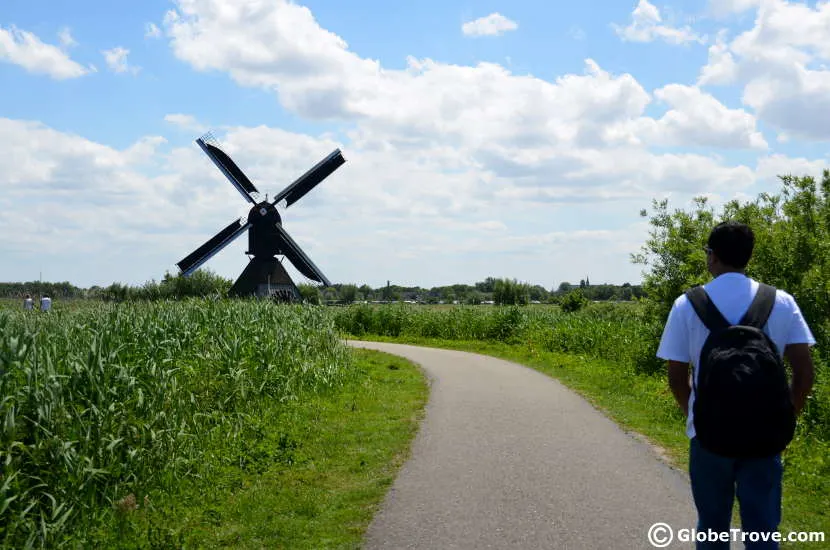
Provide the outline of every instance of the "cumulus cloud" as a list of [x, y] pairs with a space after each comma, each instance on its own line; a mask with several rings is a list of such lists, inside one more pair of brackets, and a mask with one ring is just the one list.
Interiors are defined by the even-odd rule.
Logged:
[[508, 31], [512, 31], [518, 29], [518, 24], [497, 12], [488, 15], [469, 22], [465, 22], [462, 26], [462, 31], [465, 36], [498, 36], [503, 34]]
[[[45, 74], [56, 80], [62, 80], [76, 78], [89, 74], [94, 69], [83, 66], [71, 59], [67, 53], [56, 46], [42, 42], [35, 34], [18, 28], [13, 25], [7, 29], [0, 26], [0, 60], [21, 66], [29, 72], [37, 74]], [[72, 39], [68, 32], [61, 37], [62, 42], [66, 39]]]
[[754, 109], [759, 118], [791, 137], [825, 140], [830, 138], [830, 125], [826, 124], [830, 100], [830, 72], [823, 66], [830, 58], [830, 43], [827, 39], [827, 30], [830, 26], [830, 2], [821, 2], [813, 6], [781, 0], [766, 0], [758, 3], [753, 27], [737, 36], [728, 44], [722, 37], [709, 51], [709, 61], [701, 70], [698, 81], [700, 85], [738, 84], [743, 86], [743, 103]]
[[[568, 201], [616, 200], [621, 192], [617, 184], [622, 180], [630, 185], [622, 191], [627, 197], [644, 196], [665, 184], [668, 173], [677, 187], [691, 193], [715, 181], [744, 186], [751, 180], [746, 171], [721, 166], [719, 161], [703, 155], [672, 156], [651, 154], [645, 147], [652, 144], [691, 144], [705, 147], [766, 148], [766, 143], [748, 112], [726, 108], [712, 96], [686, 86], [666, 87], [654, 94], [673, 108], [658, 121], [643, 115], [652, 98], [631, 74], [611, 74], [589, 58], [583, 74], [566, 74], [553, 81], [514, 75], [502, 66], [488, 62], [468, 67], [409, 57], [405, 70], [389, 70], [352, 52], [342, 38], [320, 27], [308, 9], [289, 2], [277, 2], [254, 13], [213, 0], [199, 3], [183, 0], [164, 18], [175, 55], [199, 70], [225, 70], [241, 85], [273, 88], [286, 108], [308, 118], [345, 120], [357, 125], [349, 134], [353, 148], [382, 153], [422, 154], [435, 170], [469, 171], [479, 176], [466, 182], [467, 188], [483, 197], [494, 197], [493, 185], [504, 185], [499, 191], [513, 197]], [[614, 193], [601, 186], [616, 186]], [[687, 169], [691, 175], [674, 174]]]
[[107, 65], [114, 73], [122, 73], [129, 72], [136, 74], [140, 69], [139, 67], [131, 66], [128, 62], [128, 57], [130, 50], [124, 48], [119, 46], [108, 50], [104, 50], [101, 52], [105, 59]]
[[730, 149], [742, 148], [764, 150], [770, 146], [757, 128], [757, 121], [753, 115], [741, 109], [729, 109], [713, 96], [696, 87], [674, 84], [670, 84], [653, 92], [656, 98], [671, 108], [659, 119], [644, 117], [610, 127], [606, 131], [606, 138], [613, 142], [667, 146], [688, 146]]
[[[683, 202], [700, 193], [724, 199], [741, 192], [751, 196], [763, 174], [786, 167], [786, 158], [776, 157], [754, 168], [725, 161], [705, 148], [768, 149], [752, 113], [728, 107], [700, 87], [670, 84], [649, 92], [632, 74], [611, 71], [586, 58], [583, 70], [548, 80], [515, 73], [494, 62], [467, 66], [410, 57], [403, 69], [390, 69], [351, 50], [343, 38], [321, 27], [308, 9], [291, 2], [248, 3], [217, 0], [179, 0], [163, 21], [173, 54], [196, 70], [224, 72], [241, 85], [269, 90], [290, 113], [316, 121], [334, 121], [331, 134], [307, 135], [264, 126], [222, 128], [221, 144], [264, 195], [278, 192], [335, 148], [341, 148], [348, 162], [283, 215], [286, 228], [331, 280], [380, 283], [372, 277], [425, 284], [489, 277], [499, 265], [542, 282], [551, 273], [567, 278], [563, 265], [583, 276], [589, 265], [629, 265], [628, 256], [648, 234], [636, 214], [656, 196]], [[160, 136], [139, 137], [131, 147], [119, 150], [31, 122], [5, 121], [0, 137], [13, 145], [0, 154], [0, 162], [19, 164], [20, 170], [0, 175], [0, 208], [16, 212], [13, 224], [74, 225], [66, 243], [101, 251], [129, 243], [129, 250], [144, 257], [134, 276], [140, 282], [172, 265], [250, 207], [194, 144], [174, 149]], [[244, 238], [208, 264], [226, 276], [236, 277], [246, 261]], [[62, 198], [79, 201], [56, 219], [19, 207], [36, 192], [54, 201], [43, 208], [56, 208]], [[612, 220], [603, 228], [576, 234], [559, 220], [564, 218]], [[173, 127], [202, 131], [202, 123], [190, 114], [170, 113], [164, 118]], [[661, 117], [645, 115], [653, 103], [668, 107]], [[14, 247], [4, 230], [0, 221], [0, 248]], [[697, 147], [704, 150], [656, 152], [661, 147]], [[57, 251], [56, 239], [30, 242]], [[741, 63], [724, 35], [722, 46]], [[618, 276], [636, 280], [637, 267]], [[101, 208], [108, 211], [103, 221], [94, 216]], [[597, 244], [586, 252], [585, 239]]]
[[673, 44], [682, 44], [692, 42], [705, 43], [705, 38], [698, 35], [688, 26], [682, 28], [664, 24], [658, 9], [646, 0], [639, 0], [638, 4], [631, 14], [631, 23], [625, 27], [615, 24], [611, 26], [623, 40], [635, 42], [651, 42], [658, 39]]

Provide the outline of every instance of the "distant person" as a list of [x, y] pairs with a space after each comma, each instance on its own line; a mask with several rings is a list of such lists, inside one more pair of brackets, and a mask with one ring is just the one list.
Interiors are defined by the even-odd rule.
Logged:
[[52, 305], [52, 301], [50, 297], [47, 295], [43, 295], [41, 298], [40, 303], [40, 307], [41, 311], [47, 312], [51, 310]]
[[26, 293], [28, 294], [25, 294], [23, 302], [23, 306], [24, 310], [33, 310], [34, 303], [32, 298], [30, 294]]
[[[771, 533], [777, 531], [781, 519], [783, 470], [780, 452], [791, 441], [797, 417], [801, 412], [815, 380], [810, 348], [816, 342], [794, 298], [786, 292], [760, 283], [744, 274], [754, 247], [754, 234], [746, 224], [725, 221], [711, 230], [706, 249], [708, 271], [715, 279], [678, 297], [669, 313], [657, 354], [659, 358], [667, 360], [669, 385], [677, 402], [687, 417], [686, 432], [690, 439], [689, 470], [692, 494], [698, 513], [698, 532], [725, 533], [726, 542], [697, 542], [697, 549], [728, 549], [733, 538], [729, 535], [734, 499], [738, 499], [746, 549], [779, 549], [777, 541], [750, 542], [750, 532]], [[763, 332], [735, 329], [723, 331], [725, 326], [752, 323]], [[785, 357], [792, 366], [793, 376], [791, 386], [781, 363]], [[689, 379], [689, 362], [693, 365], [692, 384]], [[768, 370], [753, 370], [753, 365], [762, 365]]]

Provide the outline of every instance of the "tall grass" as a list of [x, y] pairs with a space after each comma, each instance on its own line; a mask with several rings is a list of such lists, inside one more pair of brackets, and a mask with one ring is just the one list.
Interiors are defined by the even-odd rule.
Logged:
[[[644, 309], [635, 303], [594, 303], [576, 312], [567, 313], [553, 306], [525, 307], [514, 306], [506, 307], [461, 306], [451, 308], [434, 308], [426, 306], [401, 304], [377, 306], [359, 305], [338, 309], [332, 313], [336, 326], [345, 333], [356, 336], [370, 335], [425, 338], [461, 341], [492, 341], [526, 346], [544, 351], [569, 353], [614, 361], [623, 370], [633, 375], [665, 377], [665, 362], [655, 357], [663, 327], [649, 318]], [[817, 382], [801, 422], [803, 433], [830, 442], [830, 382], [823, 376], [828, 370], [819, 360]]]
[[201, 450], [207, 440], [239, 439], [262, 400], [290, 401], [308, 392], [325, 392], [342, 384], [351, 373], [349, 351], [337, 337], [332, 321], [320, 309], [276, 305], [265, 302], [204, 301], [169, 303], [103, 305], [67, 312], [0, 312], [0, 545], [11, 548], [85, 546], [83, 533], [116, 520], [121, 511], [149, 504], [149, 495], [160, 499], [183, 479], [205, 476], [222, 462], [202, 456]]
[[650, 357], [653, 335], [659, 336], [658, 328], [648, 322], [641, 309], [632, 304], [593, 304], [578, 313], [566, 313], [557, 307], [499, 307], [463, 306], [442, 309], [415, 305], [399, 304], [379, 307], [367, 305], [360, 305], [337, 309], [331, 314], [338, 329], [353, 335], [409, 336], [453, 340], [488, 340], [514, 344], [525, 343], [545, 350], [579, 354], [600, 358], [618, 360], [625, 365], [641, 371], [652, 371], [660, 366]]

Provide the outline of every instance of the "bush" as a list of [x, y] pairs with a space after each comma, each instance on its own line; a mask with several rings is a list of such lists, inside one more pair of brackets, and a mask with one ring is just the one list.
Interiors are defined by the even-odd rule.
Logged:
[[589, 302], [580, 289], [576, 289], [567, 294], [560, 299], [559, 304], [563, 311], [568, 312], [572, 312], [580, 310], [589, 303]]

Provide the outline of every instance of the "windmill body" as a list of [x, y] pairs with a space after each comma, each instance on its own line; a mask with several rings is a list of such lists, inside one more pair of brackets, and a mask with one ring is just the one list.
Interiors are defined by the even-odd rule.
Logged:
[[276, 205], [285, 200], [286, 207], [295, 203], [345, 162], [341, 152], [337, 149], [280, 192], [272, 201], [257, 201], [253, 196], [260, 194], [255, 186], [224, 151], [209, 133], [197, 139], [197, 143], [243, 197], [253, 205], [246, 218], [235, 220], [177, 264], [184, 276], [189, 276], [203, 264], [245, 232], [248, 231], [248, 249], [245, 253], [253, 257], [228, 293], [235, 296], [271, 296], [288, 301], [300, 300], [298, 289], [276, 256], [283, 255], [306, 277], [327, 286], [332, 286], [329, 281], [284, 229]]

